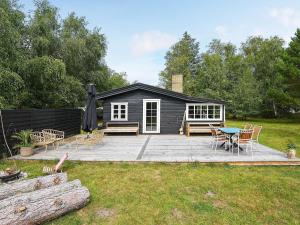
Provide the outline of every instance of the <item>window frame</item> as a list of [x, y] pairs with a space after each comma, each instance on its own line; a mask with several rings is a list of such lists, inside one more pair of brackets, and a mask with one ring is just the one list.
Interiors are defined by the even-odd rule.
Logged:
[[[111, 102], [111, 121], [128, 121], [128, 102]], [[125, 105], [125, 118], [121, 118], [121, 106], [124, 105]], [[118, 106], [118, 118], [114, 118], [114, 106], [118, 105], [116, 106]]]
[[[223, 106], [222, 104], [210, 103], [186, 103], [186, 121], [223, 121]], [[207, 118], [190, 118], [189, 115], [189, 106], [207, 106], [206, 109], [206, 116]], [[208, 118], [208, 111], [209, 113], [208, 106], [219, 106], [220, 108], [220, 117], [218, 118], [212, 118]], [[213, 113], [214, 117], [215, 117], [215, 107]], [[195, 114], [195, 109], [194, 111], [194, 116]]]

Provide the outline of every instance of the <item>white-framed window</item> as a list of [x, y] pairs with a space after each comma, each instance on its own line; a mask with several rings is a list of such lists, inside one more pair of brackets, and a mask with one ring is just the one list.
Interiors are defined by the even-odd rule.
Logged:
[[111, 105], [111, 120], [114, 121], [127, 121], [128, 119], [128, 102], [112, 102]]
[[222, 120], [222, 105], [220, 104], [201, 104], [187, 103], [186, 106], [186, 116], [187, 120], [194, 121], [217, 120]]

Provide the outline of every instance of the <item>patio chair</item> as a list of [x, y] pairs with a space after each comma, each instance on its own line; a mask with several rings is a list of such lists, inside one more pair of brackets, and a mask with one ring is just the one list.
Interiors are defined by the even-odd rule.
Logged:
[[65, 161], [66, 160], [68, 159], [68, 153], [65, 153], [58, 163], [53, 167], [49, 167], [45, 166], [43, 168], [43, 173], [46, 174], [52, 174], [60, 172], [62, 172], [61, 168], [63, 164]]
[[253, 158], [253, 143], [252, 139], [253, 133], [253, 129], [250, 129], [246, 130], [241, 130], [236, 137], [237, 138], [233, 138], [232, 151], [233, 154], [233, 149], [236, 145], [238, 152], [238, 157], [240, 152], [240, 147], [241, 145], [245, 145], [246, 147], [245, 151], [248, 152], [248, 148], [250, 145], [250, 148], [252, 156]]
[[35, 131], [30, 134], [30, 137], [32, 141], [35, 146], [45, 146], [45, 150], [47, 151], [48, 145], [51, 144], [52, 144], [54, 148], [54, 144], [55, 140], [53, 135], [48, 133], [38, 132], [40, 131]]
[[253, 125], [248, 123], [244, 125], [243, 129], [246, 130], [254, 128], [253, 127]]
[[44, 129], [41, 131], [47, 135], [48, 134], [53, 135], [54, 138], [56, 143], [57, 144], [56, 149], [58, 149], [59, 143], [61, 140], [63, 144], [64, 142], [64, 131], [61, 131], [53, 129]]
[[93, 133], [86, 136], [81, 135], [76, 137], [76, 150], [78, 150], [78, 146], [81, 145], [88, 145], [89, 147], [93, 145], [100, 144], [104, 136], [104, 132], [101, 130], [99, 131], [94, 131]]
[[261, 132], [262, 128], [262, 126], [260, 125], [255, 125], [253, 128], [253, 132], [252, 141], [258, 144], [259, 142], [259, 136]]
[[211, 144], [211, 148], [215, 150], [216, 151], [218, 143], [221, 142], [225, 142], [225, 146], [228, 141], [228, 137], [225, 135], [218, 132], [218, 129], [212, 127], [211, 130], [212, 137]]
[[210, 129], [215, 129], [218, 135], [222, 133], [223, 132], [219, 131], [216, 127], [211, 124], [209, 124]]

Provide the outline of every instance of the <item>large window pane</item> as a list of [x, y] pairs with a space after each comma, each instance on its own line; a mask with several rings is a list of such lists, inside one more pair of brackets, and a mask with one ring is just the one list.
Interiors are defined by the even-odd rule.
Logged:
[[189, 106], [188, 109], [188, 118], [194, 119], [195, 117], [195, 115], [194, 106]]
[[207, 105], [202, 105], [201, 110], [201, 119], [206, 119], [207, 117]]
[[157, 123], [157, 117], [152, 117], [152, 123], [155, 124]]
[[200, 104], [197, 104], [193, 105], [189, 105], [187, 109], [188, 119], [203, 120], [207, 120], [220, 119], [221, 117], [221, 106], [219, 105], [210, 105]]
[[157, 114], [157, 110], [152, 110], [152, 116], [155, 117], [156, 117]]
[[200, 119], [201, 117], [201, 107], [202, 106], [198, 105], [196, 106], [195, 107], [195, 117], [193, 118], [197, 119]]
[[146, 123], [149, 124], [151, 123], [151, 117], [146, 117]]
[[214, 106], [213, 105], [209, 105], [208, 108], [208, 114], [213, 114], [214, 112]]
[[156, 102], [152, 102], [152, 109], [155, 110], [157, 109], [157, 103]]

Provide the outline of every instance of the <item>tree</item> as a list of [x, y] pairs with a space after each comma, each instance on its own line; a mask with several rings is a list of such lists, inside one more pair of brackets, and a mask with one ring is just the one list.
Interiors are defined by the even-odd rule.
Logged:
[[9, 70], [17, 72], [21, 62], [24, 58], [25, 54], [23, 43], [23, 37], [25, 30], [24, 20], [25, 16], [23, 12], [20, 11], [19, 6], [16, 1], [4, 0], [0, 0], [0, 31], [1, 29], [0, 36], [0, 66]]
[[21, 101], [23, 96], [24, 90], [24, 82], [22, 78], [16, 73], [7, 70], [0, 67], [0, 103], [1, 107], [6, 108], [15, 108], [19, 107]]
[[[246, 42], [242, 44], [242, 53], [251, 69], [256, 80], [262, 100], [261, 110], [264, 114], [269, 115], [278, 116], [278, 111], [282, 111], [286, 108], [281, 105], [283, 96], [287, 96], [285, 92], [285, 88], [283, 82], [283, 77], [281, 73], [279, 73], [278, 66], [281, 63], [284, 50], [283, 46], [284, 42], [283, 40], [275, 36], [268, 39], [265, 39], [261, 37], [250, 37]], [[281, 96], [278, 100], [276, 96]], [[276, 90], [276, 95], [274, 94], [274, 90]]]
[[226, 75], [226, 68], [220, 54], [214, 54], [204, 53], [201, 58], [201, 62], [198, 70], [197, 77], [195, 80], [196, 84], [196, 92], [198, 96], [216, 99], [226, 99], [226, 87], [228, 82]]
[[75, 78], [70, 76], [64, 76], [61, 85], [60, 85], [58, 90], [60, 98], [58, 98], [54, 105], [52, 107], [58, 108], [63, 107], [63, 108], [84, 106], [83, 105], [86, 98], [86, 92], [84, 87], [82, 83]]
[[291, 101], [290, 108], [294, 108], [294, 109], [298, 110], [300, 105], [300, 29], [297, 29], [295, 35], [292, 39], [284, 53], [282, 57], [282, 62], [279, 66], [280, 70], [281, 73], [284, 78], [284, 82], [286, 86], [286, 91], [285, 95], [289, 95], [285, 97], [287, 98]]
[[124, 73], [118, 73], [114, 71], [112, 71], [110, 76], [108, 80], [109, 88], [107, 89], [113, 89], [123, 87], [127, 85], [129, 85], [129, 83], [126, 78], [127, 77], [126, 73], [122, 72]]
[[60, 47], [60, 42], [59, 33], [60, 25], [58, 21], [58, 9], [50, 4], [47, 0], [36, 0], [35, 3], [36, 9], [35, 9], [33, 17], [30, 19], [28, 32], [29, 42], [29, 50], [31, 51], [31, 55], [34, 57], [48, 56], [59, 57]]
[[85, 88], [87, 84], [94, 83], [99, 92], [122, 86], [127, 84], [126, 75], [122, 73], [117, 73], [110, 69], [106, 64], [104, 58], [106, 54], [106, 39], [98, 27], [91, 30], [87, 28], [87, 20], [83, 17], [77, 17], [73, 12], [61, 22], [57, 8], [49, 3], [47, 0], [35, 0], [35, 9], [32, 15], [27, 22], [25, 15], [21, 10], [16, 0], [1, 0], [0, 5], [0, 83], [1, 88], [0, 93], [0, 107], [21, 107], [48, 108], [71, 107], [82, 106], [85, 95]]
[[[85, 85], [89, 83], [95, 83], [96, 79], [95, 72], [101, 70], [102, 67], [105, 67], [104, 61], [104, 57], [106, 53], [106, 44], [104, 35], [100, 33], [100, 29], [96, 27], [93, 31], [89, 31], [86, 27], [87, 23], [84, 17], [77, 17], [75, 13], [71, 13], [63, 22], [61, 37], [62, 39], [62, 60], [65, 61], [67, 74], [75, 77], [79, 80]], [[97, 73], [100, 77], [103, 74]]]
[[26, 105], [30, 107], [39, 108], [55, 108], [64, 107], [79, 106], [82, 102], [85, 91], [84, 90], [81, 83], [74, 78], [66, 75], [65, 67], [64, 63], [60, 60], [52, 58], [53, 57], [44, 56], [42, 57], [36, 57], [28, 61], [25, 68], [24, 74], [24, 78], [26, 85], [28, 93]]
[[171, 76], [175, 74], [182, 74], [184, 82], [183, 87], [183, 92], [187, 94], [194, 95], [196, 94], [195, 89], [195, 82], [194, 82], [199, 64], [200, 60], [199, 53], [199, 43], [194, 39], [185, 31], [181, 40], [171, 47], [171, 48], [167, 53], [165, 57], [166, 62], [165, 63], [165, 69], [159, 73], [160, 81], [160, 85], [161, 85], [168, 89], [171, 89]]
[[246, 119], [247, 116], [254, 115], [259, 115], [259, 107], [261, 102], [261, 98], [259, 94], [255, 79], [250, 69], [244, 66], [244, 71], [239, 77], [227, 100], [227, 108], [234, 118], [241, 118]]
[[258, 91], [255, 80], [249, 66], [246, 64], [242, 55], [237, 53], [234, 45], [230, 43], [223, 43], [219, 40], [213, 40], [209, 45], [209, 47], [206, 53], [202, 54], [196, 82], [196, 89], [198, 92], [199, 96], [217, 99], [221, 99], [227, 101], [227, 112], [231, 113], [235, 117], [245, 117], [249, 115], [257, 113], [260, 102]]

